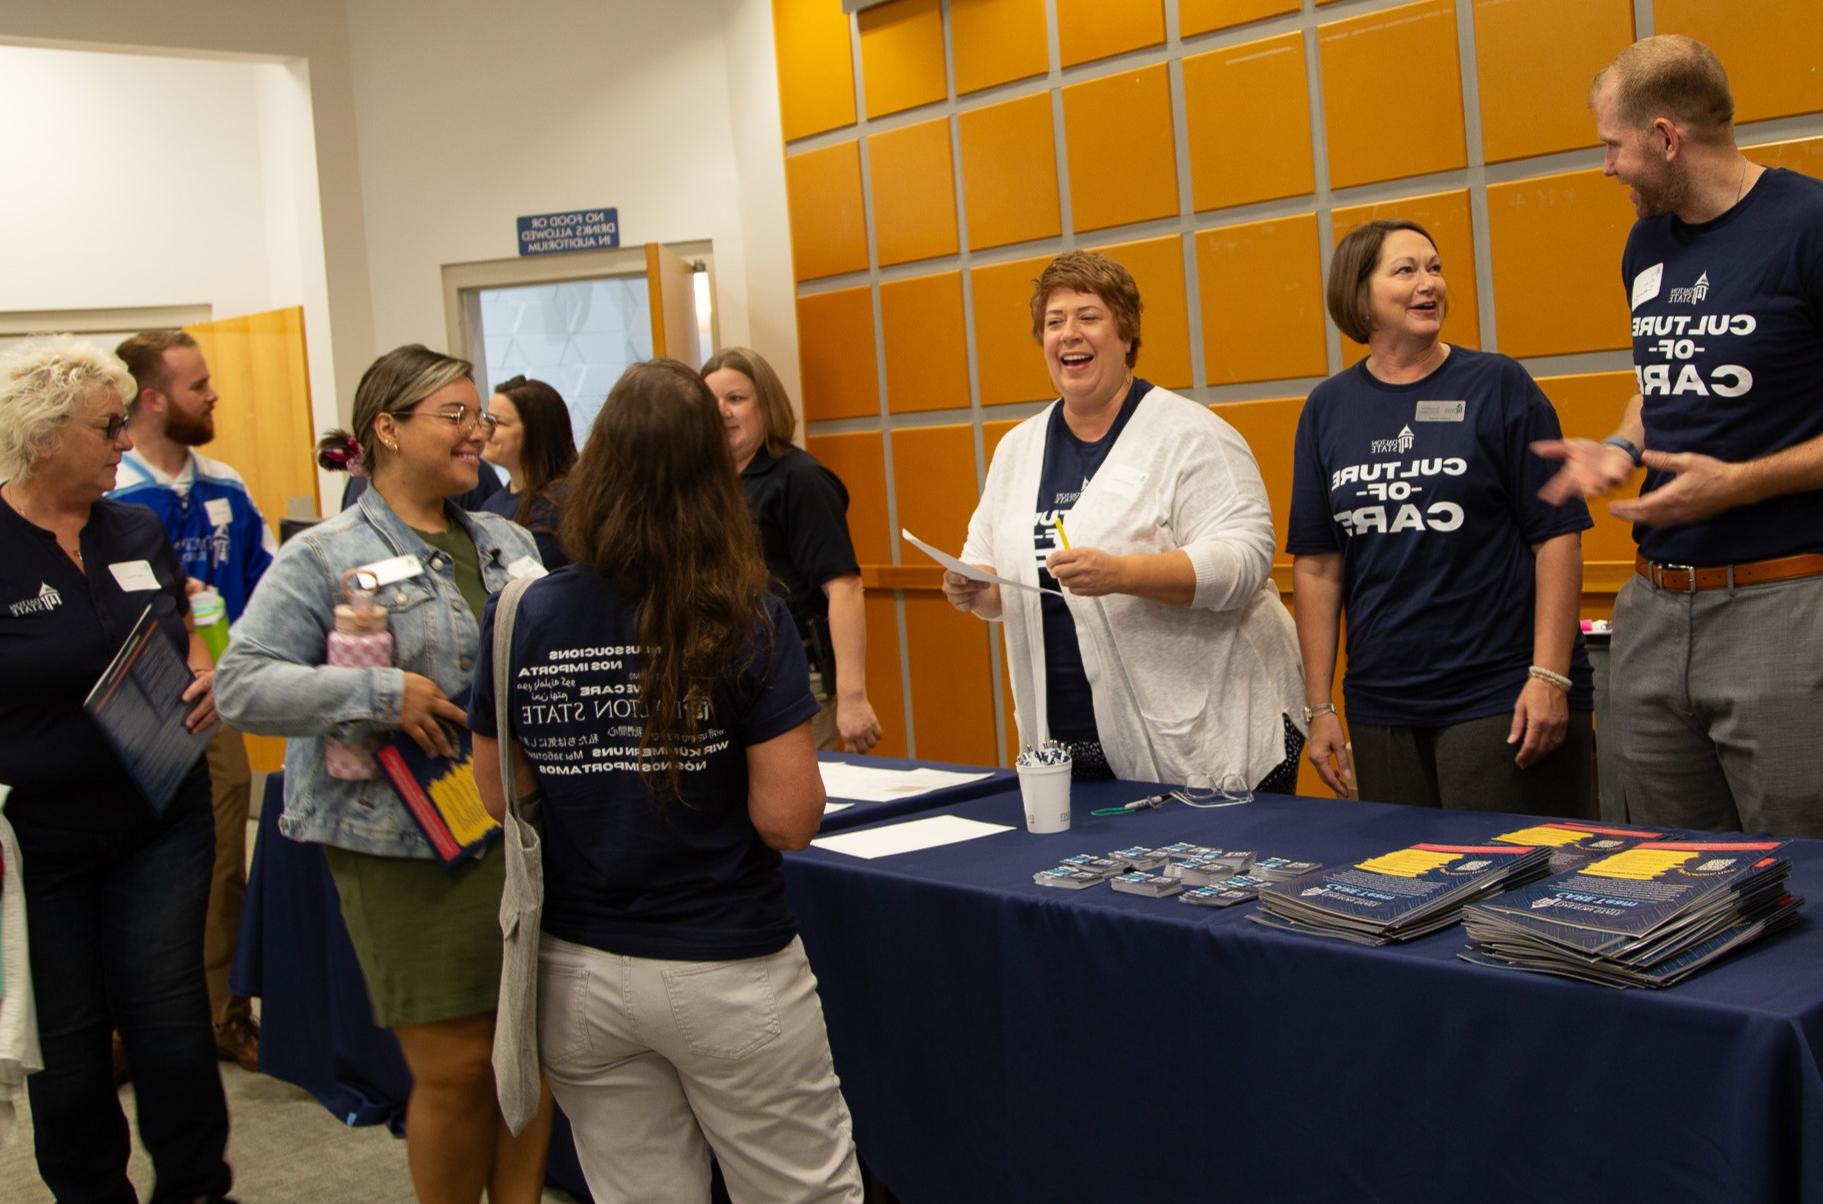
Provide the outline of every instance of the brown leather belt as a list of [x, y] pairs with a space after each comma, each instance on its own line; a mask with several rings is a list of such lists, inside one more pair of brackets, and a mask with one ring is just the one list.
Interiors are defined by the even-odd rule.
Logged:
[[1636, 554], [1635, 571], [1657, 588], [1674, 592], [1692, 593], [1703, 590], [1769, 583], [1823, 575], [1823, 554], [1796, 555], [1725, 566], [1705, 567], [1653, 563]]

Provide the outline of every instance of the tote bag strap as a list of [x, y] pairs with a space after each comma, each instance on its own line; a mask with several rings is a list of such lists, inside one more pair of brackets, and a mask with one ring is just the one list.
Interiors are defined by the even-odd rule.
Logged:
[[513, 743], [508, 696], [511, 678], [511, 641], [520, 600], [537, 578], [528, 576], [515, 579], [502, 589], [495, 604], [493, 649], [493, 677], [496, 729], [503, 794], [509, 815], [518, 815], [520, 808], [515, 783], [511, 751]]

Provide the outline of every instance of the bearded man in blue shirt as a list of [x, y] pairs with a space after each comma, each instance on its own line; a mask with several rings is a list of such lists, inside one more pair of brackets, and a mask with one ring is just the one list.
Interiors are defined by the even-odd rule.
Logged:
[[[135, 335], [121, 343], [116, 352], [133, 375], [138, 391], [130, 410], [129, 430], [134, 447], [122, 455], [112, 499], [148, 506], [157, 514], [169, 535], [186, 575], [221, 595], [229, 624], [238, 619], [277, 546], [238, 471], [193, 450], [213, 440], [216, 395], [206, 360], [193, 337], [182, 331], [154, 331]], [[216, 832], [216, 853], [204, 941], [204, 964], [219, 1056], [254, 1071], [258, 1068], [258, 1031], [248, 999], [231, 993], [229, 978], [245, 892], [245, 843], [252, 779], [241, 733], [221, 723], [208, 751]]]

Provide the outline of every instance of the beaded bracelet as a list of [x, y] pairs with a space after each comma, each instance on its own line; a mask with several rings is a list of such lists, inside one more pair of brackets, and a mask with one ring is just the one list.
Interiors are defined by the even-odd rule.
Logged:
[[1529, 677], [1547, 682], [1566, 693], [1570, 692], [1573, 684], [1569, 678], [1539, 665], [1531, 665], [1528, 670]]

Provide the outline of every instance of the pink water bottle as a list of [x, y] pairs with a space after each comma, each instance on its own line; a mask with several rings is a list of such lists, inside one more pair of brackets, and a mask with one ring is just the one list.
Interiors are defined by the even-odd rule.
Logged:
[[[395, 642], [387, 626], [387, 611], [373, 601], [376, 586], [371, 575], [353, 569], [344, 576], [344, 590], [349, 602], [335, 606], [335, 625], [327, 640], [327, 660], [329, 665], [352, 667], [391, 667]], [[347, 780], [370, 780], [380, 777], [382, 772], [374, 755], [379, 742], [377, 736], [345, 741], [328, 735], [324, 740], [325, 768], [331, 777]]]

